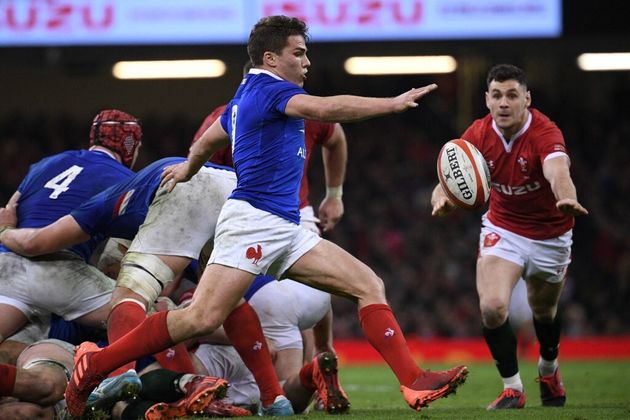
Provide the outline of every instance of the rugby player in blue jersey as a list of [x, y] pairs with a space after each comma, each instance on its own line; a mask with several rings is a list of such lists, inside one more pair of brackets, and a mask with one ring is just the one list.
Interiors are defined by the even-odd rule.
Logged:
[[[45, 158], [31, 166], [26, 176], [6, 206], [17, 212], [18, 221], [17, 228], [35, 228], [48, 225], [69, 213], [95, 194], [122, 180], [129, 178], [141, 144], [142, 131], [137, 118], [120, 110], [102, 110], [93, 120], [89, 135], [90, 149], [67, 151]], [[11, 252], [0, 244], [0, 342], [21, 328], [41, 311], [55, 312], [68, 320], [74, 320], [90, 325], [101, 325], [107, 314], [112, 280], [87, 263], [97, 242], [86, 238], [82, 242], [54, 254], [38, 259], [28, 259]], [[3, 223], [0, 232], [11, 228]]]
[[[41, 229], [13, 229], [0, 235], [0, 240], [15, 252], [27, 256], [48, 254], [92, 238], [109, 237], [132, 241], [122, 260], [112, 299], [113, 308], [108, 320], [108, 337], [111, 344], [145, 320], [147, 311], [164, 288], [169, 286], [193, 260], [204, 254], [206, 261], [212, 247], [215, 228], [221, 207], [236, 185], [236, 176], [232, 168], [207, 163], [192, 180], [169, 194], [166, 188], [160, 189], [160, 177], [165, 167], [182, 162], [184, 158], [173, 157], [159, 160], [148, 166], [130, 178], [96, 195], [66, 216], [54, 223]], [[261, 402], [274, 414], [276, 397], [285, 395], [277, 378], [258, 318], [252, 308], [243, 300], [225, 320], [224, 329], [231, 342], [256, 379], [261, 391]], [[156, 358], [164, 366], [174, 370], [192, 373], [194, 369], [185, 347], [181, 345], [156, 354]], [[115, 371], [111, 376], [117, 376], [132, 368], [131, 363]], [[5, 210], [0, 213], [0, 224], [7, 215]]]
[[122, 338], [104, 349], [96, 349], [88, 343], [79, 347], [74, 372], [65, 394], [69, 412], [76, 416], [82, 415], [88, 395], [110, 371], [143, 355], [153, 353], [190, 338], [208, 334], [220, 326], [240, 301], [256, 275], [266, 272], [280, 278], [285, 276], [351, 299], [358, 303], [361, 326], [369, 341], [381, 354], [398, 378], [404, 398], [411, 407], [417, 410], [435, 400], [451, 393], [466, 379], [467, 367], [459, 366], [446, 371], [432, 372], [420, 369], [414, 362], [401, 330], [386, 300], [383, 282], [371, 269], [339, 247], [300, 226], [298, 193], [304, 165], [304, 119], [349, 122], [405, 111], [418, 106], [417, 101], [435, 89], [436, 85], [415, 88], [395, 97], [373, 98], [344, 95], [328, 97], [309, 96], [302, 88], [310, 63], [306, 55], [307, 27], [300, 19], [272, 15], [261, 19], [252, 29], [248, 42], [248, 53], [254, 66], [243, 80], [221, 119], [216, 121], [191, 148], [187, 161], [165, 169], [162, 182], [171, 189], [194, 176], [213, 153], [231, 141], [238, 184], [222, 209], [216, 229], [214, 250], [190, 305], [186, 308], [155, 314]]

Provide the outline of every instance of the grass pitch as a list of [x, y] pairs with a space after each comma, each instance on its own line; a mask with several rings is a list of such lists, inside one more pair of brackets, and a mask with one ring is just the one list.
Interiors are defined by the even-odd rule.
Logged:
[[[438, 419], [562, 419], [580, 420], [601, 419], [630, 419], [630, 361], [610, 361], [590, 362], [561, 362], [561, 371], [567, 394], [567, 405], [562, 408], [543, 408], [540, 401], [536, 367], [534, 363], [520, 363], [520, 371], [528, 400], [525, 409], [488, 412], [484, 408], [502, 392], [502, 385], [495, 366], [491, 364], [468, 364], [470, 372], [465, 384], [453, 395], [433, 403], [419, 413], [413, 411], [406, 406], [398, 389], [396, 379], [385, 365], [360, 366], [342, 366], [340, 370], [341, 381], [348, 394], [352, 404], [351, 412], [343, 419], [413, 419], [417, 418]], [[320, 413], [310, 413], [295, 418], [312, 418], [324, 416]], [[444, 369], [451, 366], [435, 365], [431, 369]]]
[[[502, 383], [493, 364], [468, 364], [470, 372], [466, 382], [455, 394], [433, 403], [419, 413], [411, 410], [404, 402], [397, 386], [397, 381], [386, 365], [352, 366], [340, 366], [340, 377], [352, 404], [350, 413], [336, 418], [345, 420], [434, 419], [568, 419], [572, 420], [615, 419], [630, 419], [630, 361], [571, 362], [561, 361], [561, 371], [567, 394], [567, 405], [562, 408], [543, 408], [540, 402], [536, 366], [532, 363], [520, 363], [520, 371], [528, 400], [525, 409], [487, 412], [484, 408], [502, 391]], [[295, 415], [293, 419], [334, 419], [320, 412], [312, 412], [305, 415]], [[445, 369], [452, 366], [440, 365], [430, 365], [433, 370]]]

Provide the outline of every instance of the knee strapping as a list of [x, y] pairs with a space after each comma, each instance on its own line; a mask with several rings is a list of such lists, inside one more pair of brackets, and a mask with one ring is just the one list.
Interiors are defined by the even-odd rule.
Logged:
[[152, 303], [166, 286], [174, 280], [174, 273], [159, 257], [149, 254], [128, 252], [123, 259], [121, 268], [117, 282], [117, 286], [125, 287], [142, 296], [147, 302]]

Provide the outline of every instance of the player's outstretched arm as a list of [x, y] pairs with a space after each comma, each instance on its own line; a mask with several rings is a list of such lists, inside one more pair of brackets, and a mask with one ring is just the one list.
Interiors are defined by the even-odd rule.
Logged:
[[229, 142], [229, 138], [227, 134], [220, 124], [220, 120], [216, 120], [190, 148], [187, 160], [178, 164], [165, 167], [161, 177], [161, 187], [170, 182], [168, 190], [170, 193], [178, 182], [186, 182], [192, 178], [209, 158], [213, 153], [222, 148]]
[[437, 88], [436, 83], [418, 88], [414, 88], [395, 97], [383, 98], [366, 97], [349, 95], [342, 95], [323, 97], [301, 94], [293, 96], [288, 102], [284, 112], [288, 115], [313, 120], [333, 122], [347, 122], [358, 121], [385, 115], [404, 112], [409, 109], [418, 107], [418, 101]]
[[342, 191], [347, 162], [347, 143], [344, 131], [340, 124], [335, 124], [334, 130], [332, 135], [322, 148], [322, 156], [324, 167], [326, 186], [326, 196], [320, 204], [318, 211], [318, 216], [320, 220], [320, 226], [324, 232], [331, 231], [343, 216], [344, 212], [344, 205], [342, 199]]
[[90, 235], [84, 231], [72, 216], [66, 215], [55, 222], [43, 228], [31, 228], [11, 229], [3, 232], [0, 238], [3, 244], [14, 252], [21, 255], [29, 257], [37, 256], [59, 251], [69, 247], [86, 241], [90, 239]]
[[456, 207], [449, 199], [444, 192], [439, 182], [434, 189], [431, 196], [432, 216], [436, 216], [440, 217], [445, 216], [451, 213]]
[[568, 156], [564, 155], [545, 160], [543, 164], [543, 172], [545, 177], [549, 182], [557, 201], [556, 206], [559, 210], [568, 215], [585, 215], [589, 213], [577, 200], [577, 195], [575, 186], [570, 176], [569, 161]]

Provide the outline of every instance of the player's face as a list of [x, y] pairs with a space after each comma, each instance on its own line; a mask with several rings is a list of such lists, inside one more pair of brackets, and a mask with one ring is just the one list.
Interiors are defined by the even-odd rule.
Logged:
[[526, 123], [528, 114], [527, 109], [531, 103], [531, 97], [529, 92], [515, 80], [509, 80], [502, 82], [498, 82], [493, 80], [489, 86], [488, 92], [486, 92], [486, 105], [490, 112], [494, 121], [505, 137], [509, 137], [518, 132]]
[[275, 71], [282, 78], [299, 86], [303, 86], [310, 62], [306, 54], [307, 49], [304, 37], [300, 35], [292, 35], [287, 40], [287, 44], [280, 55], [275, 55]]

